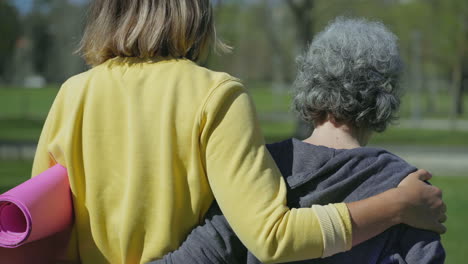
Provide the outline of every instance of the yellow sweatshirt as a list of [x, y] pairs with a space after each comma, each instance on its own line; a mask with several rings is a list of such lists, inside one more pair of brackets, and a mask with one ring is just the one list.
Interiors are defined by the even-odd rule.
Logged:
[[178, 248], [190, 231], [202, 221], [207, 210], [215, 197], [231, 226], [242, 241], [257, 257], [266, 262], [279, 262], [320, 257], [332, 248], [339, 246], [338, 252], [351, 248], [351, 224], [346, 206], [342, 204], [324, 206], [336, 213], [324, 215], [313, 209], [290, 209], [286, 207], [286, 187], [275, 164], [265, 147], [252, 102], [241, 83], [227, 74], [214, 72], [185, 59], [153, 61], [130, 58], [114, 58], [84, 73], [74, 76], [64, 83], [57, 96], [43, 128], [34, 163], [33, 176], [57, 162], [67, 167], [74, 201], [75, 223], [70, 258], [85, 264], [119, 263], [145, 263]]

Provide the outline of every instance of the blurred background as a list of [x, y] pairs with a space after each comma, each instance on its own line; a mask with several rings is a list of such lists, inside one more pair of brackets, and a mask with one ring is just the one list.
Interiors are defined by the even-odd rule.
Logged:
[[[468, 221], [468, 74], [468, 0], [232, 0], [214, 1], [218, 33], [225, 42], [234, 47], [231, 54], [211, 54], [204, 66], [229, 73], [242, 79], [255, 101], [264, 134], [269, 143], [294, 136], [301, 139], [307, 136], [307, 126], [298, 122], [290, 108], [290, 89], [296, 73], [295, 57], [303, 51], [316, 32], [321, 31], [329, 21], [337, 16], [360, 17], [382, 21], [399, 37], [402, 56], [406, 63], [403, 85], [405, 89], [399, 122], [384, 132], [374, 136], [370, 145], [386, 148], [415, 165], [429, 170], [435, 175], [432, 183], [441, 187], [449, 209], [448, 232], [443, 238], [447, 253], [447, 263], [466, 263], [464, 257], [468, 251], [468, 230], [465, 225]], [[74, 53], [80, 40], [84, 25], [88, 0], [0, 0], [0, 193], [29, 178], [36, 144], [47, 113], [62, 82], [71, 76], [88, 69], [82, 59]]]

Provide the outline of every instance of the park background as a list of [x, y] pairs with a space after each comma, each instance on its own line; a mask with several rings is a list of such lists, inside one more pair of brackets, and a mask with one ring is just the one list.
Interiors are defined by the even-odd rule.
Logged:
[[[382, 21], [399, 37], [401, 53], [406, 63], [403, 85], [405, 89], [399, 121], [385, 132], [374, 136], [370, 145], [386, 148], [415, 165], [430, 170], [434, 175], [432, 183], [442, 188], [448, 208], [448, 232], [442, 238], [447, 251], [447, 264], [465, 263], [468, 252], [468, 211], [468, 110], [468, 1], [463, 0], [225, 0], [214, 2], [218, 35], [234, 49], [230, 54], [211, 54], [203, 66], [229, 73], [242, 79], [254, 99], [263, 131], [268, 143], [294, 136], [302, 139], [307, 133], [307, 128], [299, 122], [290, 110], [290, 91], [296, 72], [295, 59], [318, 32], [332, 19], [338, 16], [359, 17]], [[71, 76], [88, 69], [83, 60], [75, 53], [84, 25], [88, 0], [0, 0], [0, 193], [29, 178], [36, 144], [46, 115], [62, 82]]]

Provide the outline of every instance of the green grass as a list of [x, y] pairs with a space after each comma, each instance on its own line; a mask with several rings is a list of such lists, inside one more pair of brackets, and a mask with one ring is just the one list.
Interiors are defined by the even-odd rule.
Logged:
[[432, 180], [432, 183], [442, 189], [444, 194], [444, 199], [447, 205], [448, 210], [447, 215], [448, 215], [447, 226], [448, 230], [447, 233], [442, 236], [442, 241], [447, 253], [447, 258], [446, 263], [451, 264], [466, 263], [466, 252], [468, 252], [468, 243], [465, 241], [468, 236], [468, 230], [467, 226], [468, 220], [468, 211], [465, 209], [468, 208], [468, 196], [466, 191], [468, 184], [468, 177], [438, 177]]
[[[468, 230], [466, 227], [468, 220], [468, 196], [465, 191], [468, 185], [468, 177], [437, 177], [432, 180], [432, 183], [440, 187], [444, 192], [444, 199], [448, 207], [448, 219], [447, 223], [448, 231], [442, 238], [444, 246], [447, 252], [447, 264], [452, 264], [465, 263], [465, 253], [468, 252], [468, 243], [466, 243], [466, 237], [468, 237]], [[32, 165], [30, 161], [0, 161], [0, 193], [1, 193], [28, 179], [30, 175]]]
[[0, 194], [11, 188], [23, 182], [28, 179], [31, 175], [32, 165], [31, 161], [0, 161]]
[[266, 142], [269, 143], [277, 142], [291, 137], [294, 135], [295, 127], [296, 122], [275, 122], [261, 121], [260, 124], [263, 133], [265, 137]]
[[289, 111], [290, 109], [291, 96], [288, 90], [274, 92], [269, 88], [267, 83], [254, 83], [254, 89], [248, 89], [255, 103], [256, 108], [259, 113], [271, 113], [280, 112], [284, 113]]
[[44, 121], [42, 119], [38, 120], [18, 119], [0, 119], [0, 127], [3, 129], [0, 129], [0, 140], [11, 141], [34, 141], [34, 142], [38, 140], [43, 126]]
[[14, 87], [4, 87], [0, 88], [0, 119], [37, 119], [44, 120], [59, 88], [55, 86], [50, 86], [42, 89], [29, 89]]
[[42, 89], [28, 89], [17, 87], [0, 87], [0, 140], [14, 140], [37, 141], [39, 137], [44, 121], [58, 91], [58, 86], [50, 86]]
[[[421, 108], [420, 110], [423, 117], [432, 118], [449, 118], [452, 111], [453, 97], [447, 92], [443, 92], [441, 91], [436, 94], [435, 98], [430, 99], [430, 96], [427, 94], [422, 94], [419, 96], [413, 93], [409, 92], [402, 97], [401, 109], [400, 114], [402, 118], [410, 118], [415, 110], [415, 105], [419, 104]], [[468, 106], [468, 94], [465, 93], [463, 99], [465, 110]], [[465, 111], [460, 118], [463, 119], [468, 119], [468, 111]]]
[[371, 139], [369, 144], [380, 145], [392, 144], [397, 145], [419, 145], [442, 146], [468, 146], [468, 131], [433, 130], [419, 129], [393, 127], [382, 133], [375, 133]]

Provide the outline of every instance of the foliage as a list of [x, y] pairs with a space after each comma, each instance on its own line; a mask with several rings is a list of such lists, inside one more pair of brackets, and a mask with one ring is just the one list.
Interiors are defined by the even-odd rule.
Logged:
[[53, 37], [49, 29], [49, 23], [50, 23], [48, 15], [42, 12], [33, 12], [24, 19], [29, 26], [27, 28], [28, 35], [30, 35], [32, 43], [32, 53], [35, 55], [30, 58], [32, 62], [35, 72], [44, 76], [48, 75], [47, 74], [47, 68], [49, 64], [49, 57], [53, 51], [52, 48], [52, 41]]
[[295, 69], [294, 63], [294, 59], [298, 51], [298, 47], [296, 39], [296, 29], [291, 26], [293, 19], [288, 11], [277, 1], [266, 0], [262, 1], [227, 1], [217, 6], [216, 13], [216, 23], [219, 36], [233, 46], [233, 52], [230, 54], [219, 56], [212, 54], [206, 64], [210, 68], [230, 73], [245, 80], [255, 80], [260, 81], [273, 80], [278, 74], [277, 68], [281, 69], [280, 74], [284, 74], [286, 79], [290, 81]]
[[0, 1], [0, 35], [2, 39], [0, 42], [0, 78], [4, 77], [5, 69], [12, 60], [12, 50], [14, 50], [17, 39], [21, 32], [21, 29], [19, 15], [16, 9], [7, 1]]
[[57, 83], [61, 83], [73, 75], [86, 69], [85, 64], [78, 55], [74, 54], [78, 47], [84, 25], [85, 7], [77, 5], [73, 5], [70, 1], [56, 0], [48, 0], [49, 8], [47, 13], [47, 17], [49, 21], [50, 47], [49, 51], [44, 59], [47, 61], [46, 78], [49, 82]]
[[[322, 30], [328, 22], [338, 16], [348, 16], [363, 17], [384, 22], [399, 38], [402, 56], [407, 65], [404, 78], [407, 86], [414, 95], [411, 106], [407, 112], [417, 119], [422, 111], [439, 113], [444, 112], [443, 116], [462, 117], [465, 103], [463, 99], [463, 79], [468, 79], [468, 1], [460, 0], [435, 1], [415, 0], [400, 1], [392, 0], [312, 0], [308, 1], [298, 0], [279, 1], [267, 0], [250, 1], [227, 1], [217, 7], [217, 24], [221, 36], [225, 36], [234, 47], [233, 55], [221, 57], [212, 56], [208, 62], [208, 66], [222, 71], [226, 71], [247, 81], [281, 82], [292, 83], [295, 73], [294, 57], [304, 49], [303, 39], [311, 40], [314, 32]], [[308, 15], [312, 29], [306, 30], [296, 24], [303, 13]], [[447, 102], [447, 114], [445, 105], [438, 107], [438, 97], [441, 93], [452, 97]], [[305, 3], [312, 8], [312, 12], [294, 12]], [[434, 86], [435, 82], [445, 82], [440, 86]], [[424, 97], [423, 101], [417, 98]]]
[[[24, 14], [20, 21], [20, 26], [16, 26], [16, 34], [13, 39], [23, 45], [17, 45], [17, 47], [9, 47], [6, 51], [14, 57], [9, 66], [8, 76], [10, 83], [18, 84], [22, 84], [24, 79], [27, 77], [39, 74], [45, 78], [47, 82], [61, 83], [71, 76], [85, 69], [84, 62], [77, 56], [73, 54], [77, 47], [83, 26], [85, 11], [84, 6], [72, 4], [70, 1], [56, 0], [38, 0], [33, 2], [33, 8], [31, 12]], [[8, 25], [13, 25], [13, 23], [5, 23]]]

